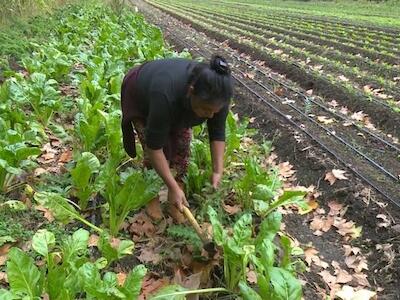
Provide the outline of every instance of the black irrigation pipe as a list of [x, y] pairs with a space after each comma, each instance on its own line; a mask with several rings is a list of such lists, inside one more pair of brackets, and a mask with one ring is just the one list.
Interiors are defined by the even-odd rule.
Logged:
[[[393, 110], [393, 108], [387, 103], [379, 100], [378, 101], [376, 97], [372, 97], [368, 100], [379, 106], [383, 106], [391, 110]], [[299, 68], [308, 75], [310, 75], [311, 74], [300, 65], [294, 62], [291, 62], [292, 65], [297, 67]], [[171, 10], [171, 8], [165, 8], [165, 4], [157, 4], [163, 8], [159, 8], [159, 9], [166, 10], [168, 14], [168, 10]], [[366, 96], [359, 92], [355, 92], [361, 97], [365, 97]], [[169, 7], [176, 8], [173, 4], [171, 5], [169, 5]], [[156, 7], [157, 7], [157, 5], [149, 4]], [[230, 24], [225, 24], [228, 25]], [[202, 20], [201, 22], [203, 22]]]
[[[232, 73], [232, 77], [254, 95], [273, 110], [276, 113], [287, 121], [292, 125], [299, 129], [316, 142], [324, 149], [359, 177], [381, 194], [400, 208], [400, 201], [395, 199], [390, 196], [383, 190], [372, 182], [361, 173], [354, 168], [343, 159], [333, 150], [326, 146], [319, 138], [312, 134], [307, 131], [295, 122], [287, 117], [284, 113], [273, 105], [266, 99], [250, 87], [244, 82]], [[205, 57], [202, 52], [198, 50], [193, 48], [190, 44], [184, 41], [173, 33], [168, 30], [181, 44], [188, 46], [188, 48], [192, 48], [193, 51], [197, 52], [200, 56]], [[335, 134], [330, 134], [335, 137], [338, 138]], [[317, 123], [320, 127], [324, 128], [324, 127]], [[278, 97], [273, 93], [274, 97]], [[395, 179], [397, 182], [398, 180], [396, 177]], [[388, 173], [393, 176], [389, 171]], [[297, 107], [295, 111], [298, 111]], [[352, 148], [355, 148], [350, 145]], [[299, 113], [303, 114], [302, 112]], [[314, 120], [311, 121], [315, 122]]]
[[313, 99], [313, 97], [309, 97], [305, 94], [277, 79], [266, 73], [262, 70], [258, 69], [258, 67], [251, 64], [241, 58], [235, 54], [232, 54], [236, 59], [243, 62], [249, 66], [254, 68], [258, 72], [269, 78], [278, 84], [295, 93], [303, 97], [306, 101], [310, 101], [330, 113], [344, 121], [351, 122], [351, 125], [355, 127], [361, 131], [372, 136], [381, 142], [394, 149], [398, 152], [400, 152], [400, 148], [388, 141], [380, 137], [366, 128], [357, 126], [353, 121], [343, 116], [332, 110], [320, 102]]

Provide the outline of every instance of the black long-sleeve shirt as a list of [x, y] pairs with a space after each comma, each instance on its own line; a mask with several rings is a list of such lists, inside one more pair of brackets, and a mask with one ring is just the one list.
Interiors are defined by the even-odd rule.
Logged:
[[[185, 59], [176, 58], [174, 59], [165, 59], [148, 62], [141, 66], [138, 76], [134, 83], [130, 81], [128, 76], [124, 81], [122, 95], [122, 101], [123, 123], [131, 122], [133, 118], [138, 117], [146, 119], [146, 127], [145, 136], [146, 146], [154, 150], [163, 148], [171, 131], [178, 128], [189, 128], [203, 123], [206, 119], [197, 117], [191, 108], [190, 100], [187, 96], [190, 72], [197, 63], [196, 61]], [[210, 141], [216, 140], [221, 141], [225, 141], [225, 123], [229, 108], [229, 104], [226, 104], [218, 113], [214, 114], [213, 118], [207, 120], [208, 129]], [[123, 130], [128, 130], [129, 126], [123, 126]]]

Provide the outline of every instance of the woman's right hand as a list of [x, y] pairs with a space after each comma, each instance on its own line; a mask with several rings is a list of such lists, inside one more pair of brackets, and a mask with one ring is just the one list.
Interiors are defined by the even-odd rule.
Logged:
[[168, 198], [169, 202], [175, 206], [182, 212], [183, 210], [183, 206], [189, 206], [188, 202], [187, 202], [185, 194], [182, 189], [178, 186], [177, 187], [171, 188], [168, 189]]

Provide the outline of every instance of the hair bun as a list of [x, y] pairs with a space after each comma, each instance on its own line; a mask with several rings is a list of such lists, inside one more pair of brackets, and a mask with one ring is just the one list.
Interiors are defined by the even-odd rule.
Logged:
[[215, 55], [211, 58], [210, 63], [210, 68], [218, 73], [218, 74], [227, 75], [230, 73], [230, 69], [227, 62], [222, 56]]

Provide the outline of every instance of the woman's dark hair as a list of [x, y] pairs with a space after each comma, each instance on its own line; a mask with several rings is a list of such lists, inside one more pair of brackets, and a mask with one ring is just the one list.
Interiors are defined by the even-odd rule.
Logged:
[[230, 101], [233, 93], [233, 81], [231, 75], [231, 71], [227, 62], [222, 56], [214, 55], [211, 59], [209, 64], [203, 63], [198, 63], [193, 69], [189, 78], [189, 85], [193, 85], [193, 95], [205, 101], [214, 101], [226, 103]]

